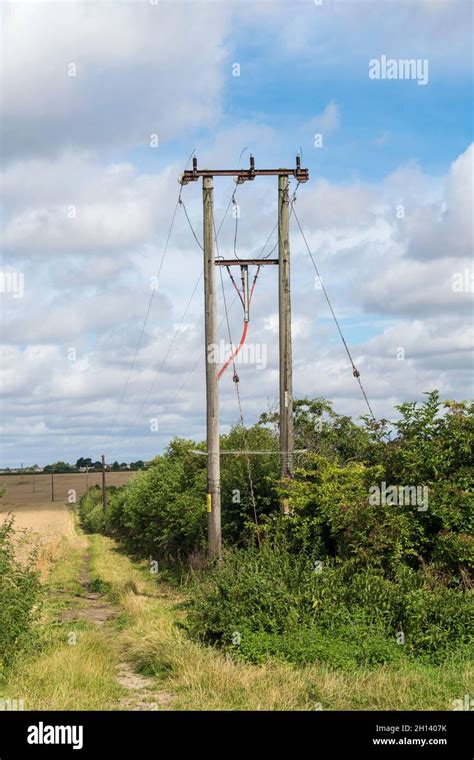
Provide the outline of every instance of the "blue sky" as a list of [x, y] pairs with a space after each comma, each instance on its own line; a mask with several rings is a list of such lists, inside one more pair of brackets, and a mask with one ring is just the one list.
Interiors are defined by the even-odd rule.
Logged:
[[[201, 287], [182, 323], [183, 312], [201, 270], [202, 256], [180, 211], [123, 403], [119, 403], [129, 373], [179, 187], [176, 180], [193, 148], [201, 166], [233, 166], [246, 165], [251, 150], [258, 166], [292, 165], [299, 149], [312, 180], [298, 190], [297, 209], [378, 416], [393, 416], [394, 405], [436, 387], [447, 397], [472, 396], [472, 5], [464, 0], [359, 1], [218, 3], [186, 2], [63, 2], [2, 3], [2, 273], [3, 466], [89, 456], [123, 460], [153, 457], [173, 436], [204, 437], [204, 369], [198, 360], [203, 347]], [[366, 412], [298, 232], [292, 225], [292, 274], [295, 394], [330, 397], [336, 409], [357, 416]], [[240, 374], [247, 421], [252, 422], [277, 399], [276, 273], [264, 272], [257, 286], [248, 341], [266, 347], [267, 367], [242, 366]], [[274, 182], [262, 179], [237, 189], [240, 213], [238, 247], [241, 255], [253, 255], [264, 242], [276, 219]], [[373, 81], [368, 76], [369, 60], [382, 57], [428, 60], [429, 78], [425, 87], [410, 79]], [[221, 386], [223, 431], [238, 419], [232, 379], [224, 376]], [[201, 235], [201, 187], [193, 183], [182, 192], [197, 234]], [[232, 181], [216, 181], [216, 216], [219, 221], [234, 187]], [[220, 251], [233, 255], [234, 222], [229, 215], [220, 235]], [[24, 275], [24, 295], [16, 298], [4, 277], [15, 272]], [[231, 315], [234, 340], [241, 328], [242, 316], [234, 306]], [[454, 290], [454, 278], [467, 270], [466, 287]], [[157, 377], [162, 358], [172, 343], [169, 359]], [[159, 147], [150, 148], [150, 134], [159, 135]], [[314, 134], [322, 135], [323, 147], [314, 147]], [[150, 432], [150, 419], [158, 419], [158, 432]], [[196, 369], [176, 394], [197, 360]]]

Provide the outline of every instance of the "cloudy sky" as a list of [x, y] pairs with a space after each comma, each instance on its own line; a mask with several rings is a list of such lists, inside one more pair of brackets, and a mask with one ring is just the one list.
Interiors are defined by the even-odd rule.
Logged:
[[[2, 2], [1, 104], [2, 338], [2, 467], [106, 455], [111, 462], [153, 457], [174, 435], [201, 438], [205, 435], [202, 254], [179, 207], [156, 288], [152, 292], [180, 188], [177, 179], [194, 148], [202, 168], [247, 166], [250, 150], [258, 167], [293, 166], [298, 151], [312, 179], [298, 188], [296, 208], [376, 415], [392, 417], [394, 405], [437, 387], [449, 399], [472, 396], [472, 3], [464, 0], [318, 0], [211, 2], [167, 0], [30, 2]], [[295, 396], [326, 396], [337, 410], [359, 416], [367, 411], [293, 218], [291, 232]], [[239, 366], [245, 418], [250, 423], [278, 399], [277, 272], [267, 267], [259, 277], [252, 306], [248, 344], [266, 352], [266, 367]], [[237, 188], [238, 214], [237, 254], [246, 257], [270, 252], [276, 242], [276, 180], [260, 178]], [[369, 77], [370, 61], [417, 59], [419, 76], [400, 78]], [[223, 431], [239, 418], [231, 371], [220, 383]], [[201, 189], [197, 182], [184, 188], [182, 197], [198, 238], [202, 238]], [[231, 178], [216, 180], [216, 225], [220, 224], [235, 186]], [[230, 209], [219, 233], [219, 253], [233, 257], [235, 222]], [[239, 338], [243, 313], [237, 300], [230, 311], [233, 340]], [[228, 305], [235, 300], [227, 277], [225, 288]], [[219, 337], [228, 340], [224, 322]]]

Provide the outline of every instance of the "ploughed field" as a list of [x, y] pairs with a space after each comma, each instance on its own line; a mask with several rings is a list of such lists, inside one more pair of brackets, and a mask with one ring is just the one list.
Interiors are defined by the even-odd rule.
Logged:
[[[45, 539], [51, 539], [63, 535], [70, 536], [74, 530], [71, 508], [89, 488], [95, 485], [101, 485], [101, 472], [90, 473], [67, 473], [54, 475], [54, 502], [50, 474], [29, 474], [4, 476], [0, 477], [0, 491], [4, 492], [0, 502], [0, 523], [10, 514], [14, 515], [16, 528], [28, 529]], [[107, 485], [123, 485], [133, 476], [135, 472], [115, 472], [107, 471], [106, 476]]]

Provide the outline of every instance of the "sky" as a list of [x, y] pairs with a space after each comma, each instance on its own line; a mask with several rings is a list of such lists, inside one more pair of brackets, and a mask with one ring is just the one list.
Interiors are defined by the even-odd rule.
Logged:
[[[178, 179], [194, 150], [201, 168], [245, 168], [252, 152], [257, 168], [294, 167], [297, 152], [311, 179], [296, 189], [295, 208], [376, 417], [396, 418], [395, 404], [423, 399], [424, 393], [438, 388], [444, 399], [472, 398], [473, 87], [472, 4], [464, 0], [302, 0], [218, 2], [167, 0], [48, 2], [1, 2], [0, 143], [1, 237], [0, 302], [1, 316], [1, 467], [105, 457], [110, 461], [150, 460], [175, 437], [205, 438], [205, 380], [203, 314], [202, 252], [179, 205], [163, 259], [163, 252], [180, 189]], [[293, 216], [290, 225], [294, 397], [328, 397], [338, 412], [358, 417], [368, 411]], [[251, 424], [278, 402], [278, 292], [276, 268], [262, 268], [252, 301], [246, 361], [238, 366], [245, 423]], [[233, 257], [237, 213], [237, 256], [267, 255], [276, 244], [277, 179], [264, 177], [237, 187], [231, 178], [215, 178], [215, 212], [220, 256]], [[220, 381], [222, 433], [240, 418], [231, 370]], [[202, 240], [202, 202], [199, 182], [184, 186], [181, 197], [198, 240]], [[242, 309], [225, 271], [224, 287], [234, 343], [242, 330]], [[228, 342], [221, 282], [218, 275], [219, 340]], [[235, 190], [235, 205], [224, 215]]]

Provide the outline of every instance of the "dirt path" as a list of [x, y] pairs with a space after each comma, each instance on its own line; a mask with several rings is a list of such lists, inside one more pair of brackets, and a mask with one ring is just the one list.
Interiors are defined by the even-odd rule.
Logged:
[[157, 690], [155, 686], [152, 678], [145, 677], [135, 672], [130, 664], [126, 662], [121, 662], [118, 667], [118, 681], [121, 686], [129, 691], [129, 696], [124, 697], [120, 700], [119, 709], [124, 710], [143, 710], [147, 711], [152, 710], [169, 709], [174, 699], [173, 695], [169, 692], [162, 690]]
[[[75, 596], [80, 598], [81, 606], [71, 606], [61, 611], [57, 622], [72, 624], [77, 621], [82, 621], [101, 628], [100, 635], [106, 638], [110, 645], [109, 650], [110, 656], [116, 658], [116, 678], [118, 685], [126, 692], [116, 704], [109, 707], [118, 710], [155, 710], [166, 709], [172, 704], [173, 698], [172, 694], [156, 687], [155, 679], [141, 675], [135, 671], [130, 663], [121, 659], [120, 650], [116, 643], [117, 631], [106, 624], [115, 619], [122, 612], [120, 605], [112, 604], [105, 593], [93, 590], [95, 584], [91, 582], [90, 573], [91, 553], [88, 541], [83, 553], [79, 579], [81, 590]], [[141, 594], [137, 591], [136, 596], [146, 597], [146, 594]]]
[[[57, 660], [51, 655], [52, 664], [48, 669], [51, 680], [51, 696], [69, 670], [71, 647], [64, 648], [64, 640], [74, 633], [74, 640], [83, 641], [86, 635], [90, 646], [106, 652], [110, 677], [109, 684], [111, 697], [106, 709], [119, 710], [155, 710], [170, 709], [174, 696], [158, 687], [157, 679], [137, 673], [127, 658], [127, 653], [120, 641], [122, 629], [115, 621], [126, 612], [122, 604], [123, 595], [114, 593], [112, 602], [110, 592], [113, 584], [101, 579], [96, 570], [91, 578], [92, 554], [90, 537], [85, 535], [77, 528], [75, 515], [71, 505], [66, 502], [39, 501], [37, 493], [34, 505], [25, 499], [16, 503], [4, 498], [0, 503], [0, 524], [13, 515], [17, 541], [17, 551], [20, 559], [28, 556], [33, 546], [37, 546], [37, 560], [46, 592], [47, 623], [58, 631], [63, 630], [62, 639], [58, 640]], [[132, 562], [123, 558], [119, 578], [113, 578], [116, 584], [126, 586], [128, 598], [146, 605], [155, 596], [152, 589], [140, 587], [134, 582], [127, 583], [126, 579], [132, 572]], [[81, 677], [91, 679], [85, 691], [92, 690], [98, 666], [85, 664]], [[107, 567], [118, 565], [113, 557], [107, 559], [103, 569], [107, 577]], [[30, 677], [25, 673], [26, 683]], [[44, 698], [48, 699], [49, 688]]]
[[82, 558], [82, 567], [79, 576], [79, 580], [82, 590], [79, 595], [84, 606], [67, 609], [63, 611], [60, 617], [61, 621], [71, 623], [77, 620], [81, 620], [98, 625], [102, 625], [107, 621], [115, 617], [118, 613], [117, 607], [108, 602], [106, 596], [102, 593], [90, 590], [90, 576], [89, 572], [90, 558], [90, 553], [88, 546]]

